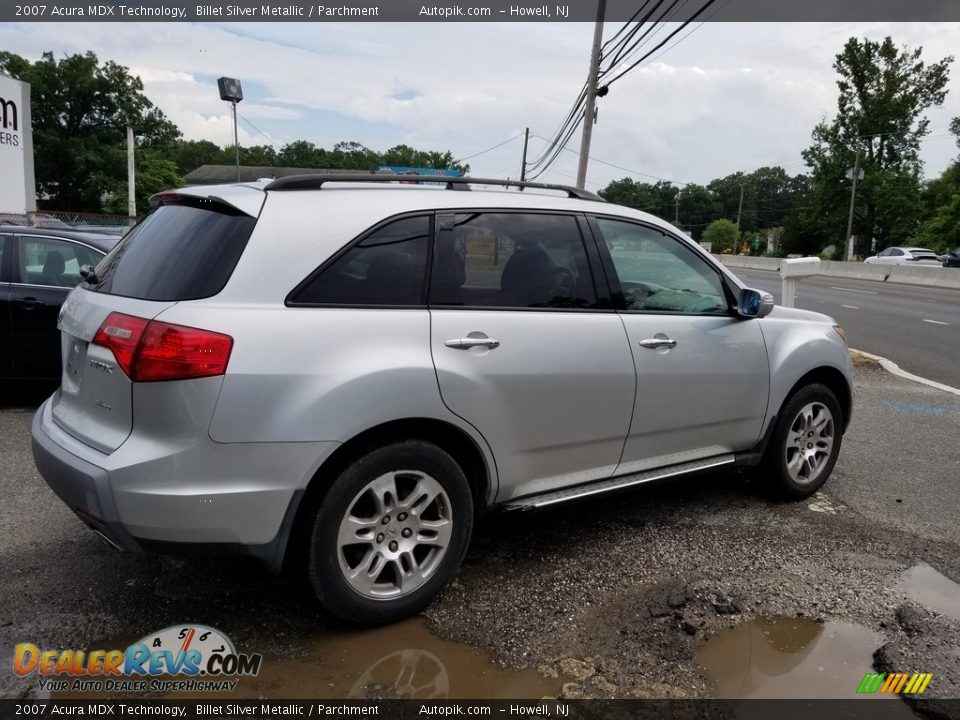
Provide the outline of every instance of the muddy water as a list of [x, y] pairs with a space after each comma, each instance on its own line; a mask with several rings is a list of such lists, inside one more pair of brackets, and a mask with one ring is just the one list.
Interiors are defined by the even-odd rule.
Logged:
[[909, 598], [922, 605], [928, 609], [960, 621], [960, 586], [925, 563], [921, 563], [906, 571], [901, 575], [896, 585], [896, 589], [903, 593]]
[[[892, 697], [856, 695], [856, 690], [865, 673], [872, 671], [872, 653], [885, 641], [879, 634], [853, 624], [842, 622], [829, 622], [822, 624], [803, 618], [758, 618], [720, 633], [708, 640], [697, 655], [697, 661], [715, 688], [715, 695], [720, 698], [831, 699], [853, 699], [859, 697]], [[905, 706], [903, 717], [913, 717]]]
[[[233, 692], [202, 693], [202, 697], [213, 699], [491, 699], [537, 699], [557, 696], [566, 677], [547, 679], [534, 670], [507, 671], [493, 663], [486, 655], [468, 646], [440, 639], [431, 633], [422, 620], [416, 618], [384, 627], [355, 630], [327, 631], [298, 639], [292, 655], [265, 654], [257, 677], [242, 678]], [[97, 697], [114, 697], [131, 693], [93, 693], [57, 692], [53, 697], [91, 699]], [[167, 693], [169, 699], [196, 698], [200, 693]], [[96, 646], [125, 648], [131, 639], [126, 642], [107, 641]], [[237, 648], [241, 652], [258, 652], [257, 648]]]
[[310, 642], [308, 656], [295, 660], [265, 656], [261, 674], [256, 679], [243, 681], [231, 697], [244, 698], [270, 697], [287, 698], [415, 698], [419, 699], [472, 698], [538, 698], [558, 695], [563, 680], [548, 680], [534, 670], [507, 671], [494, 664], [488, 657], [468, 646], [439, 639], [430, 632], [421, 620], [413, 619], [385, 627], [330, 633], [316, 637]]

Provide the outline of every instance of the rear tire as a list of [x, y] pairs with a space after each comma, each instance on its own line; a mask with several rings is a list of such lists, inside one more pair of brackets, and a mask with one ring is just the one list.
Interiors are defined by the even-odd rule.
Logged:
[[342, 619], [363, 624], [386, 623], [415, 614], [427, 606], [457, 572], [468, 545], [473, 525], [473, 503], [470, 487], [464, 473], [450, 455], [431, 443], [412, 440], [377, 448], [350, 464], [335, 481], [318, 508], [309, 543], [308, 572], [315, 595], [326, 610]]
[[782, 407], [760, 468], [767, 483], [777, 497], [784, 500], [803, 500], [819, 490], [830, 476], [841, 448], [843, 420], [840, 406], [833, 391], [823, 384], [811, 384], [795, 392]]

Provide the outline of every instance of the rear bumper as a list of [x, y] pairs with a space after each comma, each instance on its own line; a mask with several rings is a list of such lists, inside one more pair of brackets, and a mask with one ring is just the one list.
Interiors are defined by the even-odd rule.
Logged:
[[111, 455], [103, 454], [81, 443], [56, 424], [50, 410], [51, 398], [40, 407], [32, 422], [32, 449], [37, 469], [52, 490], [83, 522], [120, 550], [170, 553], [241, 554], [256, 557], [275, 570], [281, 566], [298, 506], [307, 483], [335, 443], [219, 444], [204, 436], [177, 438], [170, 442], [158, 442], [155, 437], [133, 435]]
[[35, 463], [43, 478], [60, 499], [89, 527], [103, 536], [118, 549], [126, 551], [137, 551], [141, 549], [122, 523], [119, 518], [110, 488], [108, 474], [105, 470], [74, 455], [57, 444], [43, 429], [43, 415], [46, 403], [35, 414], [32, 425], [32, 447]]

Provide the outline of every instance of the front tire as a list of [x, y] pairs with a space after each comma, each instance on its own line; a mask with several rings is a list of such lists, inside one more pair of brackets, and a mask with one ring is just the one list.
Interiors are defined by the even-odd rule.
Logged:
[[354, 461], [334, 482], [317, 511], [309, 546], [308, 573], [315, 593], [322, 606], [336, 616], [354, 623], [373, 624], [390, 622], [414, 614], [425, 608], [457, 572], [469, 543], [473, 520], [473, 505], [470, 487], [461, 468], [450, 455], [431, 443], [411, 440], [381, 447]]
[[841, 447], [843, 421], [840, 406], [833, 391], [823, 384], [811, 384], [800, 389], [784, 404], [769, 442], [761, 468], [775, 495], [784, 500], [803, 500], [821, 488], [831, 474]]

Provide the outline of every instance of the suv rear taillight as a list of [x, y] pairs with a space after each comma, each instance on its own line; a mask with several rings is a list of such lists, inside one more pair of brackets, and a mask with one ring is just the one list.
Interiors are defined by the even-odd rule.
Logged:
[[135, 382], [189, 379], [221, 375], [225, 373], [234, 341], [230, 336], [205, 330], [143, 319], [113, 311], [104, 321], [93, 338], [93, 344], [111, 349], [122, 370]]

